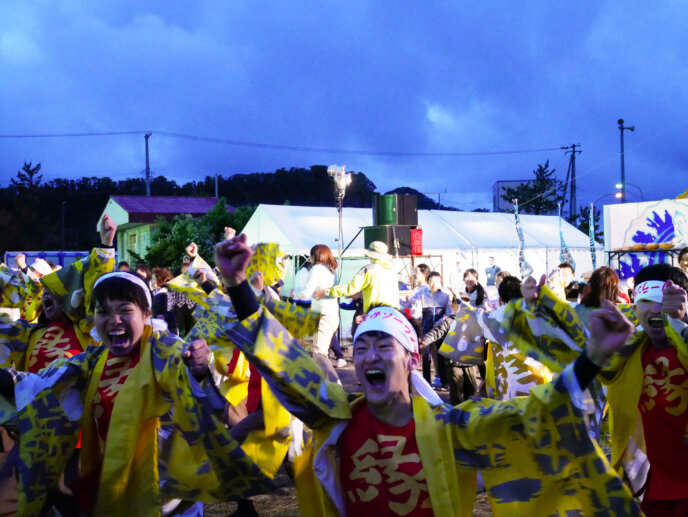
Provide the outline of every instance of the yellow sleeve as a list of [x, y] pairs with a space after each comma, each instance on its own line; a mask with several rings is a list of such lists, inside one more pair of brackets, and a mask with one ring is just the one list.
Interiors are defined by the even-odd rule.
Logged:
[[42, 284], [51, 291], [58, 304], [71, 321], [75, 324], [84, 335], [88, 334], [93, 325], [93, 311], [91, 305], [91, 300], [95, 283], [103, 275], [115, 270], [114, 248], [94, 248], [87, 257], [72, 263], [69, 267], [61, 269], [41, 278]]
[[534, 387], [529, 397], [517, 397], [501, 403], [485, 399], [470, 401], [451, 409], [442, 411], [441, 416], [449, 427], [453, 438], [455, 459], [458, 468], [480, 468], [495, 516], [520, 514], [525, 515], [550, 515], [565, 511], [578, 512], [582, 515], [593, 515], [604, 510], [610, 515], [640, 515], [640, 511], [631, 494], [608, 462], [604, 454], [590, 435], [581, 411], [572, 402], [573, 393], [581, 390], [576, 381], [572, 386], [572, 378], [576, 378], [571, 364], [554, 382]]
[[371, 280], [370, 276], [366, 268], [362, 268], [353, 278], [349, 283], [335, 286], [329, 288], [327, 294], [333, 297], [349, 297], [365, 288], [370, 284]]

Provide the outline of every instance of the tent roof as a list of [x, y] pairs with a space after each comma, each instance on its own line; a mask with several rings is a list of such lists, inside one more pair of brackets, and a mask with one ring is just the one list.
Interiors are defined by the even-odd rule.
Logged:
[[[432, 210], [418, 210], [419, 225], [423, 228], [423, 247], [425, 251], [468, 249], [480, 249], [519, 248], [519, 242], [515, 227], [513, 214], [505, 213], [468, 212]], [[337, 250], [338, 214], [335, 207], [311, 207], [287, 205], [269, 205], [261, 204], [244, 229], [251, 243], [262, 242], [277, 242], [288, 253], [308, 254], [311, 247], [317, 243], [323, 243]], [[560, 240], [557, 216], [521, 215], [525, 246], [529, 248], [560, 249]], [[348, 244], [361, 227], [372, 225], [372, 210], [367, 208], [344, 208], [342, 213], [343, 233], [343, 247]], [[589, 237], [566, 221], [562, 221], [562, 232], [566, 243], [570, 249], [589, 249]], [[361, 232], [350, 246], [346, 256], [361, 256], [364, 248], [363, 232]]]

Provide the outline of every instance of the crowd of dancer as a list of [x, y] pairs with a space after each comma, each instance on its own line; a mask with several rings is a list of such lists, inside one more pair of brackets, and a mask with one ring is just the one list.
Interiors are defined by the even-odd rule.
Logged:
[[[440, 273], [419, 263], [410, 285], [400, 288], [398, 273], [384, 243], [374, 241], [366, 252], [371, 261], [347, 283], [336, 283], [338, 265], [327, 245], [316, 244], [291, 293], [280, 292], [288, 263], [284, 252], [271, 242], [251, 246], [230, 228], [215, 249], [213, 269], [190, 242], [180, 271], [115, 263], [113, 222], [106, 214], [99, 225], [101, 241], [86, 258], [60, 270], [43, 261], [0, 266], [0, 306], [19, 310], [18, 319], [0, 313], [0, 515], [203, 515], [203, 502], [236, 501], [236, 515], [257, 515], [249, 497], [274, 490], [277, 472], [284, 468], [295, 485], [302, 515], [471, 515], [478, 491], [486, 491], [494, 515], [622, 515], [688, 516], [688, 278], [682, 268], [656, 263], [639, 270], [630, 293], [610, 267], [597, 268], [584, 282], [575, 282], [573, 266], [564, 262], [548, 276], [519, 280], [490, 261], [483, 289], [476, 269], [468, 269], [445, 290]], [[347, 393], [336, 370], [348, 365], [336, 338], [342, 307], [354, 310], [351, 355], [361, 394]], [[688, 251], [678, 261], [688, 269]]]

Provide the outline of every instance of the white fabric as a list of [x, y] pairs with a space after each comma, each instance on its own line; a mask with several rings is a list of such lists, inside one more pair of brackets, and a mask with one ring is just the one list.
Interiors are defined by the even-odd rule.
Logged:
[[663, 289], [666, 282], [663, 281], [652, 280], [643, 282], [635, 286], [634, 293], [634, 298], [635, 302], [642, 300], [646, 300], [661, 303], [663, 296]]
[[293, 291], [292, 296], [296, 299], [304, 301], [309, 301], [310, 299], [299, 298], [296, 294], [301, 292], [305, 289], [309, 276], [309, 270], [305, 267], [301, 267], [296, 273], [294, 278], [293, 287]]
[[335, 275], [329, 268], [322, 264], [316, 264], [311, 267], [305, 286], [302, 290], [294, 290], [294, 298], [300, 300], [311, 300], [311, 310], [318, 313], [332, 315], [339, 314], [339, 308], [337, 299], [332, 297], [325, 297], [320, 300], [313, 299], [313, 294], [316, 289], [328, 289], [335, 284]]
[[152, 307], [152, 302], [150, 290], [144, 281], [140, 278], [130, 273], [117, 271], [118, 272], [113, 272], [102, 275], [95, 283], [94, 288], [98, 286], [101, 282], [109, 278], [116, 277], [125, 279], [136, 285], [142, 289], [146, 297], [148, 304], [148, 308], [151, 309]]
[[316, 353], [321, 354], [327, 357], [332, 339], [339, 325], [339, 316], [336, 314], [322, 314], [322, 315], [319, 321], [314, 343], [314, 348]]
[[418, 353], [419, 349], [417, 335], [414, 329], [404, 315], [399, 311], [391, 307], [383, 306], [371, 309], [365, 316], [357, 328], [353, 339], [354, 343], [360, 335], [366, 332], [375, 331], [380, 331], [390, 335], [396, 339], [404, 348], [413, 353]]
[[38, 258], [33, 261], [30, 267], [34, 270], [42, 275], [47, 275], [52, 273], [52, 269], [48, 263], [44, 259]]

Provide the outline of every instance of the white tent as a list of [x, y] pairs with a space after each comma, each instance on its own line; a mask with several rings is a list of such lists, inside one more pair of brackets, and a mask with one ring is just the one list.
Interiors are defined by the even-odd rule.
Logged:
[[[432, 210], [418, 210], [418, 219], [423, 231], [423, 244], [424, 256], [440, 257], [439, 266], [446, 275], [459, 259], [463, 268], [474, 267], [483, 276], [490, 256], [494, 257], [496, 265], [518, 276], [518, 259], [519, 243], [513, 214]], [[308, 256], [311, 246], [320, 243], [327, 245], [337, 254], [338, 214], [335, 207], [313, 207], [282, 205], [260, 205], [244, 229], [250, 243], [275, 242], [289, 255]], [[558, 216], [521, 215], [525, 247], [525, 256], [537, 276], [559, 265], [560, 241]], [[372, 209], [344, 208], [342, 220], [343, 228], [343, 247], [349, 246], [343, 256], [347, 259], [364, 259], [364, 237], [361, 228], [372, 224]], [[563, 237], [573, 256], [578, 274], [592, 269], [589, 237], [564, 220], [562, 226]], [[346, 260], [342, 275], [343, 282], [351, 277], [365, 260], [358, 260], [352, 263]], [[603, 246], [596, 243], [598, 266], [603, 263]], [[422, 262], [422, 258], [417, 258], [416, 263]], [[438, 269], [436, 261], [433, 266]]]

